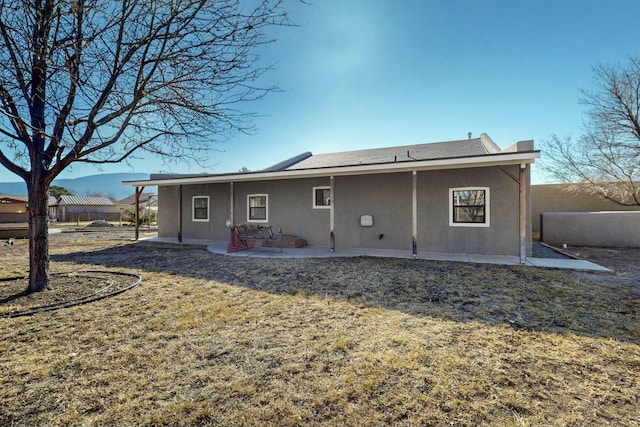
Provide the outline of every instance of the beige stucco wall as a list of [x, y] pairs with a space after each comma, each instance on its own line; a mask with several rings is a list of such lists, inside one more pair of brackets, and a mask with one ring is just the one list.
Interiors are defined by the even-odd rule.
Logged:
[[547, 184], [543, 185], [534, 185], [531, 187], [532, 195], [531, 199], [532, 203], [532, 210], [533, 232], [541, 232], [540, 215], [544, 212], [588, 212], [611, 211], [640, 211], [640, 206], [622, 206], [598, 196], [586, 194], [579, 194], [567, 191], [568, 184]]
[[565, 243], [571, 246], [629, 247], [640, 247], [640, 212], [556, 212], [554, 213], [543, 213], [544, 234], [543, 241], [547, 243], [558, 245]]
[[26, 203], [0, 203], [0, 223], [28, 222], [28, 214], [27, 210]]
[[0, 214], [13, 213], [26, 213], [27, 211], [27, 207], [26, 203], [0, 203]]

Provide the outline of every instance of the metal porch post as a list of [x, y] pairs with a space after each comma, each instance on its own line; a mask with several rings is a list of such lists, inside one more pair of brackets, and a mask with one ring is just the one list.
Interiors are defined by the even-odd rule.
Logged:
[[335, 188], [334, 177], [330, 175], [330, 249], [333, 253], [335, 250]]

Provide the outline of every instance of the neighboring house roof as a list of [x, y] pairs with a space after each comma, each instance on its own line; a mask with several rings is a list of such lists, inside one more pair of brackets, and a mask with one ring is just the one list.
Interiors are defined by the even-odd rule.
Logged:
[[28, 201], [28, 196], [24, 195], [4, 195], [0, 194], [0, 202], [3, 203], [27, 203]]
[[[144, 192], [140, 194], [139, 201], [140, 204], [147, 203], [151, 198], [151, 202], [156, 202], [156, 194], [151, 192]], [[131, 195], [118, 201], [118, 204], [125, 205], [134, 205], [135, 203], [135, 194]]]
[[85, 196], [77, 196], [61, 195], [58, 201], [58, 205], [71, 205], [94, 206], [110, 206], [114, 205], [113, 200], [107, 197]]
[[260, 171], [253, 172], [207, 175], [152, 175], [151, 179], [142, 181], [125, 181], [124, 184], [133, 186], [197, 184], [205, 183], [255, 181], [273, 179], [311, 178], [312, 177], [402, 172], [412, 171], [480, 167], [533, 163], [541, 154], [533, 149], [533, 141], [522, 141], [502, 150], [484, 133], [479, 138], [427, 144], [423, 144], [315, 155], [304, 153]]
[[[0, 195], [0, 203], [28, 203], [28, 195]], [[54, 196], [49, 196], [48, 201], [48, 206], [53, 206], [57, 205], [57, 200]]]

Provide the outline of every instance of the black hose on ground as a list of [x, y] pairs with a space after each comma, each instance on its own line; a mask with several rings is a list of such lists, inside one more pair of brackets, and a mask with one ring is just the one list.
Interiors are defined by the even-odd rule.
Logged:
[[[83, 297], [42, 306], [33, 307], [27, 310], [0, 315], [0, 318], [11, 318], [24, 316], [28, 316], [43, 312], [72, 307], [96, 301], [117, 295], [126, 291], [134, 288], [140, 284], [142, 280], [140, 276], [136, 274], [114, 271], [91, 270], [83, 272], [61, 273], [52, 273], [55, 275], [72, 274], [76, 277], [83, 277], [81, 273], [98, 273], [124, 276], [128, 276], [136, 279], [134, 283], [124, 288], [118, 289], [112, 292], [106, 293], [101, 292], [112, 287], [113, 282], [97, 291]], [[3, 278], [0, 282], [25, 279], [24, 275], [23, 277]]]

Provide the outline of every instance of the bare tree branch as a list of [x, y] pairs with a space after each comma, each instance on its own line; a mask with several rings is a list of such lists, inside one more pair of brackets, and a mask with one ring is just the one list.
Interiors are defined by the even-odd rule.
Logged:
[[261, 84], [261, 77], [270, 67], [261, 63], [256, 48], [274, 41], [266, 32], [270, 27], [291, 25], [280, 0], [256, 0], [251, 3], [237, 0], [0, 0], [0, 164], [26, 181], [29, 193], [32, 240], [40, 242], [36, 273], [29, 283], [46, 281], [48, 257], [39, 256], [46, 251], [46, 190], [53, 179], [74, 162], [101, 164], [120, 162], [142, 151], [170, 159], [197, 158], [213, 148], [216, 141], [227, 138], [235, 132], [246, 132], [252, 128], [251, 117], [237, 105], [259, 99], [274, 90], [274, 86]]
[[640, 205], [640, 59], [630, 58], [628, 64], [621, 66], [597, 65], [594, 69], [594, 90], [583, 91], [583, 97], [580, 102], [587, 107], [582, 135], [576, 140], [569, 138], [562, 139], [552, 134], [549, 140], [543, 142], [543, 157], [540, 163], [543, 170], [558, 181], [575, 184], [569, 187], [572, 191], [597, 195], [623, 206]]

